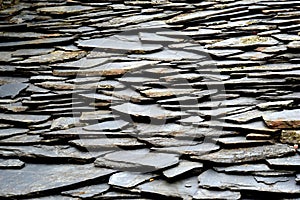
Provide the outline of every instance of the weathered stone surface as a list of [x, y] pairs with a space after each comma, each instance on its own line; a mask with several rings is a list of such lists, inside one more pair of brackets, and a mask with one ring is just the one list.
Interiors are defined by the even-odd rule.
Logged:
[[158, 44], [143, 44], [137, 41], [123, 40], [121, 40], [116, 37], [111, 37], [109, 38], [103, 38], [87, 40], [82, 40], [78, 41], [78, 45], [82, 47], [90, 47], [102, 49], [109, 49], [118, 51], [122, 51], [120, 52], [121, 54], [123, 50], [125, 54], [126, 51], [133, 52], [145, 52], [159, 50], [163, 47], [162, 46]]
[[0, 115], [0, 119], [1, 121], [12, 122], [22, 123], [31, 124], [39, 123], [47, 121], [50, 117], [51, 116], [45, 115], [31, 115], [13, 114], [5, 114], [1, 113]]
[[166, 137], [158, 137], [152, 136], [154, 137], [140, 137], [138, 138], [139, 140], [147, 143], [150, 144], [155, 147], [161, 147], [178, 146], [182, 146], [195, 145], [200, 143], [200, 142], [189, 140], [184, 140], [172, 138]]
[[29, 58], [23, 61], [15, 62], [18, 64], [34, 64], [41, 63], [39, 64], [52, 63], [66, 61], [71, 59], [75, 59], [83, 57], [85, 54], [85, 52], [83, 51], [78, 51], [72, 52], [57, 50], [58, 51], [54, 51], [48, 54], [36, 56], [29, 57]]
[[266, 140], [271, 139], [271, 135], [267, 134], [252, 133], [250, 133], [246, 135], [246, 139], [249, 140]]
[[274, 56], [275, 55], [269, 54], [258, 52], [247, 52], [245, 53], [240, 54], [236, 55], [230, 56], [227, 58], [234, 59], [251, 60], [255, 61], [258, 60], [265, 60]]
[[192, 162], [183, 160], [181, 161], [180, 161], [179, 165], [169, 169], [163, 171], [163, 175], [167, 177], [168, 178], [174, 178], [176, 177], [184, 174], [189, 173], [194, 170], [201, 170], [203, 168], [203, 164], [198, 162]]
[[83, 126], [88, 124], [81, 123], [79, 118], [71, 117], [61, 117], [59, 118], [58, 118], [52, 121], [52, 123], [50, 129], [53, 130], [62, 129], [66, 129], [78, 126]]
[[211, 143], [203, 143], [201, 144], [189, 146], [168, 147], [160, 148], [150, 148], [152, 149], [160, 152], [173, 153], [181, 154], [186, 155], [203, 155], [219, 149], [220, 148], [218, 145]]
[[15, 128], [3, 129], [6, 127], [4, 127], [0, 129], [0, 139], [14, 136], [23, 134], [29, 131], [29, 129], [19, 128]]
[[285, 101], [281, 101], [269, 102], [258, 104], [257, 106], [259, 110], [266, 110], [277, 109], [286, 108], [292, 106], [292, 105], [294, 101], [292, 100], [287, 100]]
[[21, 134], [23, 135], [18, 135], [14, 136], [4, 139], [0, 140], [0, 144], [5, 145], [30, 145], [37, 144], [48, 143], [57, 141], [57, 139], [52, 139], [46, 140], [42, 137], [39, 135], [35, 135]]
[[[112, 174], [114, 170], [102, 168], [95, 168], [92, 164], [82, 165], [55, 165], [33, 164], [28, 164], [18, 173], [14, 170], [0, 170], [1, 178], [1, 183], [6, 183], [1, 185], [1, 189], [0, 196], [3, 197], [26, 196], [32, 194], [42, 193], [56, 189], [61, 189], [68, 186], [75, 185], [79, 185], [86, 181], [90, 181]], [[29, 183], [28, 180], [32, 180]]]
[[0, 159], [0, 169], [20, 169], [24, 167], [25, 165], [25, 163], [18, 159]]
[[99, 167], [104, 166], [111, 168], [122, 169], [126, 169], [130, 170], [131, 169], [145, 172], [157, 170], [172, 166], [179, 162], [178, 155], [174, 154], [170, 154], [162, 153], [151, 152], [147, 149], [140, 149], [142, 150], [121, 151], [117, 151], [106, 155], [102, 157], [97, 158], [95, 162], [94, 161], [95, 166]]
[[263, 118], [268, 127], [272, 128], [293, 129], [300, 128], [300, 111], [299, 109], [295, 109], [293, 110], [286, 110], [278, 112], [274, 112], [269, 114], [263, 115]]
[[120, 198], [129, 199], [140, 199], [142, 198], [141, 195], [133, 193], [124, 192], [116, 191], [110, 191], [112, 192], [107, 192], [103, 194], [99, 195], [97, 195], [93, 198], [98, 199], [116, 199]]
[[280, 137], [280, 141], [283, 143], [294, 144], [299, 144], [300, 142], [300, 131], [298, 130], [282, 130]]
[[242, 130], [250, 132], [262, 133], [267, 134], [274, 134], [280, 131], [277, 129], [271, 129], [267, 127], [264, 123], [265, 122], [259, 121], [240, 125], [229, 123], [217, 121], [204, 121], [206, 122], [195, 123], [193, 124], [205, 127], [218, 128], [222, 128], [230, 130]]
[[[268, 127], [261, 116], [277, 117], [278, 112], [293, 111], [298, 112], [300, 99], [299, 88], [300, 75], [299, 52], [300, 20], [299, 1], [226, 0], [204, 1], [199, 2], [142, 0], [105, 2], [64, 0], [15, 2], [11, 7], [9, 0], [5, 0], [0, 15], [1, 22], [0, 27], [0, 89], [8, 84], [29, 85], [18, 92], [18, 87], [10, 87], [0, 94], [0, 195], [0, 199], [117, 199], [262, 199], [268, 197], [287, 199], [300, 197], [299, 189], [298, 158], [298, 127], [292, 127], [298, 119], [289, 114], [276, 121], [292, 122], [282, 128]], [[94, 165], [127, 170], [108, 177], [95, 177], [97, 168], [89, 165], [97, 159]], [[193, 176], [199, 175], [202, 170], [218, 170], [199, 183]], [[41, 164], [31, 170], [32, 176], [23, 170], [34, 163], [48, 163], [46, 167]], [[189, 177], [195, 181], [190, 183], [183, 182]], [[81, 164], [68, 169], [71, 163]], [[64, 179], [73, 181], [66, 184]], [[83, 170], [87, 165], [91, 170]]]
[[243, 37], [237, 38], [232, 38], [215, 43], [208, 47], [213, 48], [231, 48], [229, 47], [238, 48], [242, 47], [261, 46], [270, 46], [278, 44], [278, 41], [270, 37], [251, 36], [247, 36]]
[[[17, 156], [17, 157], [30, 159], [50, 161], [59, 161], [64, 163], [69, 162], [85, 163], [93, 161], [95, 157], [92, 153], [86, 152], [82, 152], [73, 147], [68, 146], [66, 145], [62, 145], [58, 146], [58, 145], [53, 146], [39, 145], [34, 145], [32, 146], [9, 146], [1, 147], [0, 150], [0, 155], [6, 157]], [[107, 152], [97, 152], [98, 156], [99, 155], [106, 153]]]
[[140, 92], [144, 94], [148, 97], [156, 98], [163, 97], [177, 96], [178, 95], [191, 94], [189, 93], [196, 91], [192, 89], [176, 89], [168, 88], [166, 89], [151, 89], [142, 91]]
[[146, 183], [139, 186], [138, 187], [139, 190], [146, 193], [155, 194], [160, 195], [166, 197], [181, 198], [186, 199], [190, 198], [196, 193], [198, 186], [196, 177], [191, 177], [193, 178], [188, 178], [177, 181], [172, 183], [168, 183], [167, 181], [161, 180], [155, 180], [151, 182]]
[[287, 46], [288, 48], [295, 49], [299, 49], [300, 47], [300, 41], [294, 41], [290, 42]]
[[30, 84], [20, 83], [11, 83], [7, 84], [0, 86], [0, 98], [15, 98], [18, 94], [19, 96], [19, 93], [25, 90], [29, 85]]
[[40, 48], [36, 49], [19, 49], [13, 52], [12, 55], [12, 56], [16, 57], [21, 56], [35, 56], [40, 55], [47, 54], [55, 50], [54, 48]]
[[214, 170], [218, 172], [233, 173], [237, 173], [239, 174], [248, 173], [246, 174], [251, 173], [260, 172], [271, 171], [271, 169], [265, 164], [241, 164], [243, 165], [238, 165], [226, 167], [214, 167]]
[[136, 117], [146, 117], [158, 119], [162, 120], [165, 119], [170, 119], [186, 115], [184, 112], [174, 112], [166, 110], [154, 104], [150, 105], [141, 105], [130, 103], [125, 103], [120, 105], [114, 106], [111, 107], [112, 110], [118, 113], [130, 115]]
[[285, 156], [296, 153], [295, 152], [295, 150], [291, 147], [287, 145], [280, 144], [277, 144], [273, 145], [267, 145], [255, 147], [242, 148], [236, 149], [223, 149], [219, 151], [210, 154], [199, 156], [192, 156], [192, 158], [201, 160], [208, 161], [215, 163], [222, 163], [227, 164], [234, 163], [238, 163], [253, 162], [263, 160], [269, 158], [276, 158]]
[[119, 148], [138, 148], [144, 146], [144, 144], [140, 142], [136, 141], [138, 140], [134, 138], [94, 138], [90, 139], [87, 139], [71, 140], [70, 143], [78, 147], [85, 148], [91, 151], [98, 150], [106, 148], [112, 149]]
[[125, 127], [129, 124], [129, 122], [122, 120], [116, 120], [114, 121], [107, 121], [96, 124], [91, 125], [87, 126], [86, 126], [82, 129], [89, 131], [117, 131]]
[[157, 61], [134, 61], [132, 62], [125, 62], [102, 64], [104, 65], [93, 67], [93, 68], [78, 70], [54, 70], [52, 75], [63, 76], [81, 75], [88, 76], [113, 76], [122, 75], [128, 72], [136, 70], [143, 67], [154, 65], [158, 63]]
[[100, 111], [83, 112], [82, 113], [80, 117], [80, 121], [92, 121], [94, 120], [103, 121], [115, 119], [119, 116], [111, 114], [111, 111], [107, 110], [98, 110]]
[[234, 192], [229, 190], [223, 191], [213, 190], [209, 190], [201, 188], [199, 188], [196, 193], [193, 197], [193, 199], [199, 200], [202, 199], [226, 199], [230, 200], [239, 199], [241, 198], [241, 194], [238, 192]]
[[242, 136], [234, 136], [236, 137], [232, 137], [218, 138], [213, 140], [223, 145], [224, 146], [241, 147], [243, 147], [257, 145], [272, 144], [273, 142], [269, 140], [249, 140]]
[[81, 198], [83, 199], [88, 198], [92, 198], [105, 192], [109, 189], [109, 185], [105, 183], [101, 184], [93, 185], [82, 187], [77, 189], [64, 191], [61, 193], [64, 195], [70, 196], [76, 198]]
[[146, 181], [148, 181], [152, 178], [156, 177], [158, 175], [148, 173], [130, 172], [118, 172], [120, 173], [113, 174], [110, 178], [108, 184], [111, 185], [124, 188], [131, 188], [136, 186]]
[[260, 118], [261, 120], [262, 115], [269, 112], [263, 112], [256, 110], [250, 110], [252, 111], [244, 112], [239, 114], [228, 116], [221, 118], [222, 119], [229, 122], [236, 123], [247, 123], [259, 120]]
[[[248, 175], [229, 175], [221, 173], [218, 173], [212, 170], [207, 170], [199, 176], [199, 186], [206, 188], [213, 188], [228, 189], [236, 191], [257, 191], [274, 193], [289, 194], [299, 194], [299, 186], [296, 185], [293, 177], [284, 177], [280, 179], [276, 178], [269, 178], [259, 177]], [[214, 176], [214, 179], [210, 178]]]
[[45, 38], [32, 40], [20, 41], [4, 42], [0, 43], [0, 45], [2, 48], [21, 47], [36, 46], [41, 45], [58, 44], [66, 42], [70, 42], [70, 41], [74, 40], [74, 37], [55, 37], [53, 38]]
[[47, 7], [37, 9], [38, 12], [49, 14], [61, 15], [64, 14], [80, 14], [82, 12], [90, 11], [94, 9], [96, 8], [94, 8], [89, 6], [85, 6], [76, 5], [72, 6], [65, 6]]
[[296, 155], [287, 157], [280, 158], [268, 159], [266, 160], [271, 167], [281, 167], [283, 169], [288, 169], [292, 168], [297, 169], [300, 165], [300, 157], [297, 153]]

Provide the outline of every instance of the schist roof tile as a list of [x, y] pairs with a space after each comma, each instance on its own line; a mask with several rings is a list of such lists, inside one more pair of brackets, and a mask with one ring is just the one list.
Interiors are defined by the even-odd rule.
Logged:
[[299, 50], [300, 46], [299, 1], [253, 0], [204, 0], [200, 2], [191, 2], [184, 0], [136, 0], [132, 1], [112, 0], [106, 2], [77, 0], [36, 0], [0, 1], [0, 199], [162, 199], [168, 198], [181, 199], [261, 199], [266, 196], [278, 199], [300, 199], [299, 147], [300, 137]]

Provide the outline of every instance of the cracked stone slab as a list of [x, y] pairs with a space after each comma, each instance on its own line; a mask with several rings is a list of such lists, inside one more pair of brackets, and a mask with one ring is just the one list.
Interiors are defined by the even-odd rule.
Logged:
[[166, 197], [180, 198], [187, 199], [191, 198], [196, 192], [198, 188], [198, 182], [196, 177], [190, 177], [192, 178], [188, 178], [176, 181], [177, 182], [170, 183], [164, 180], [153, 180], [155, 181], [145, 183], [137, 187], [141, 192], [142, 192], [159, 195]]
[[178, 155], [176, 154], [159, 153], [155, 152], [151, 152], [147, 149], [140, 149], [142, 150], [121, 151], [117, 151], [106, 155], [102, 157], [97, 158], [94, 163], [96, 167], [106, 167], [120, 169], [134, 170], [145, 171], [153, 171], [166, 168], [175, 165], [179, 162]]
[[174, 112], [166, 110], [162, 108], [155, 104], [145, 105], [141, 105], [130, 103], [126, 103], [119, 105], [115, 106], [111, 106], [111, 109], [116, 112], [119, 113], [123, 114], [128, 115], [136, 117], [147, 117], [161, 120], [166, 119], [170, 119], [180, 117], [186, 115], [184, 112]]
[[13, 157], [11, 156], [22, 158], [26, 158], [36, 160], [45, 160], [55, 162], [60, 162], [64, 163], [68, 162], [79, 163], [85, 163], [92, 162], [95, 158], [96, 155], [101, 155], [106, 153], [108, 152], [103, 151], [94, 153], [84, 152], [82, 152], [73, 147], [65, 145], [56, 145], [52, 146], [40, 145], [34, 145], [30, 146], [2, 146], [0, 149], [0, 155], [4, 157]]
[[158, 137], [152, 136], [154, 137], [140, 137], [138, 138], [139, 140], [150, 144], [155, 147], [163, 147], [178, 146], [182, 146], [195, 145], [200, 143], [200, 142], [189, 140], [183, 140], [174, 138], [166, 137]]
[[113, 37], [105, 38], [99, 38], [87, 40], [80, 40], [76, 43], [81, 47], [89, 47], [103, 49], [108, 49], [118, 51], [125, 51], [124, 54], [126, 51], [133, 52], [147, 52], [152, 51], [161, 50], [163, 46], [159, 44], [142, 44], [141, 42], [137, 41], [121, 40], [116, 37], [117, 36], [111, 36]]
[[296, 155], [287, 157], [280, 158], [268, 159], [266, 160], [268, 164], [272, 167], [280, 167], [284, 169], [288, 168], [288, 169], [292, 168], [296, 168], [300, 166], [300, 157], [297, 153]]
[[275, 112], [268, 114], [263, 115], [263, 118], [268, 127], [272, 128], [287, 129], [295, 129], [300, 128], [300, 109], [295, 109], [293, 110], [284, 110], [279, 112]]
[[239, 48], [257, 46], [271, 46], [275, 45], [279, 43], [278, 41], [270, 37], [252, 36], [243, 36], [245, 37], [233, 38], [227, 39], [213, 44], [208, 47], [211, 48]]
[[230, 130], [243, 130], [248, 132], [261, 133], [273, 135], [279, 132], [279, 129], [272, 129], [267, 127], [263, 121], [251, 122], [252, 123], [242, 124], [235, 124], [218, 121], [203, 121], [205, 122], [195, 123], [193, 124], [198, 125], [202, 127], [220, 128], [224, 128], [225, 130], [229, 129]]
[[88, 198], [92, 198], [103, 193], [107, 191], [110, 187], [108, 184], [104, 183], [101, 184], [93, 185], [82, 187], [76, 189], [64, 191], [61, 194], [68, 196], [70, 196], [76, 198], [80, 198], [84, 199]]
[[294, 101], [292, 100], [287, 100], [285, 101], [277, 101], [261, 103], [257, 105], [255, 106], [257, 106], [259, 110], [271, 110], [284, 108], [291, 107], [293, 105]]
[[7, 129], [4, 127], [2, 128], [0, 128], [0, 139], [11, 137], [23, 134], [29, 132], [29, 129], [19, 128], [11, 128]]
[[214, 170], [218, 172], [222, 172], [228, 174], [236, 174], [238, 175], [249, 174], [266, 177], [286, 176], [294, 175], [294, 171], [277, 170], [271, 169], [268, 165], [259, 163], [254, 163], [256, 164], [247, 164], [237, 165], [225, 167], [213, 167]]
[[9, 48], [14, 47], [12, 48], [21, 47], [28, 47], [32, 48], [33, 46], [44, 45], [48, 45], [59, 44], [63, 43], [70, 42], [75, 39], [73, 38], [75, 37], [55, 37], [53, 38], [45, 38], [32, 40], [20, 41], [4, 42], [0, 43], [0, 46], [3, 48]]
[[129, 122], [122, 120], [116, 120], [112, 121], [107, 121], [96, 124], [91, 125], [83, 127], [84, 130], [91, 131], [117, 131], [122, 129], [129, 125]]
[[50, 63], [61, 62], [73, 59], [81, 58], [82, 57], [86, 54], [85, 51], [79, 51], [71, 52], [58, 50], [56, 51], [50, 52], [49, 54], [34, 56], [28, 58], [28, 59], [21, 61], [16, 62], [14, 63], [21, 64], [45, 64]]
[[151, 149], [159, 152], [174, 153], [185, 155], [189, 155], [194, 156], [194, 155], [198, 156], [206, 154], [214, 151], [219, 150], [220, 147], [218, 145], [211, 143], [203, 143], [201, 144], [184, 146], [172, 147], [168, 147], [158, 148], [152, 147]]
[[[150, 66], [154, 65], [158, 63], [158, 61], [133, 61], [131, 62], [119, 62], [107, 63], [100, 66], [97, 66], [92, 68], [77, 70], [60, 69], [56, 69], [53, 71], [53, 75], [58, 76], [73, 76], [77, 75], [88, 76], [105, 76], [103, 77], [122, 75], [131, 71], [132, 71], [148, 66]], [[101, 86], [101, 83], [97, 84]]]
[[210, 200], [219, 199], [225, 200], [223, 199], [230, 200], [236, 200], [241, 198], [241, 196], [240, 192], [236, 192], [228, 190], [224, 191], [215, 190], [211, 190], [200, 188], [199, 188], [196, 193], [193, 197], [193, 199], [200, 200], [204, 199], [207, 200], [212, 199]]
[[274, 143], [270, 140], [249, 140], [245, 138], [247, 137], [241, 136], [237, 136], [233, 137], [228, 137], [213, 139], [215, 141], [220, 144], [224, 146], [239, 147], [244, 147], [258, 145], [270, 144]]
[[84, 12], [89, 11], [95, 10], [95, 8], [90, 6], [86, 6], [76, 5], [72, 6], [68, 5], [70, 6], [62, 6], [46, 7], [37, 9], [37, 12], [47, 14], [57, 15], [72, 14], [79, 14]]
[[18, 159], [0, 159], [0, 169], [20, 169], [24, 167], [25, 165], [26, 164], [22, 161]]
[[[111, 174], [116, 171], [111, 169], [99, 168], [94, 167], [92, 164], [82, 165], [72, 165], [68, 164], [64, 165], [50, 164], [52, 165], [36, 164], [28, 164], [16, 174], [16, 170], [0, 170], [1, 189], [0, 194], [1, 197], [5, 197], [26, 196], [39, 193], [43, 193], [51, 191], [56, 189], [61, 190], [66, 187], [73, 185], [79, 185], [87, 181], [92, 181]], [[29, 183], [28, 180], [32, 180]]]
[[79, 118], [71, 117], [60, 117], [52, 121], [52, 123], [50, 129], [52, 130], [67, 129], [78, 126], [83, 126], [88, 124], [82, 123], [81, 123]]
[[179, 164], [176, 166], [169, 169], [163, 171], [163, 175], [168, 178], [174, 178], [184, 174], [190, 173], [195, 170], [201, 170], [203, 168], [203, 164], [199, 162], [193, 162], [189, 161], [181, 160]]
[[253, 147], [244, 148], [232, 149], [222, 149], [216, 152], [200, 156], [192, 156], [193, 160], [194, 159], [216, 163], [230, 164], [234, 163], [237, 164], [241, 163], [254, 162], [264, 160], [268, 158], [277, 158], [290, 155], [295, 154], [295, 150], [290, 146], [282, 144], [275, 144], [273, 145], [268, 145]]
[[1, 85], [0, 88], [0, 98], [14, 98], [27, 88], [29, 85], [30, 84], [20, 83], [9, 83], [7, 84]]
[[0, 120], [8, 122], [20, 123], [33, 124], [41, 123], [47, 121], [50, 117], [51, 116], [45, 115], [35, 115], [25, 114], [27, 115], [19, 114], [5, 114], [1, 113], [0, 116]]
[[68, 142], [78, 147], [85, 148], [92, 151], [107, 148], [111, 149], [124, 148], [137, 148], [145, 146], [145, 144], [138, 141], [134, 138], [99, 138], [85, 139], [84, 138], [77, 140], [72, 140]]
[[234, 123], [241, 123], [239, 124], [254, 122], [252, 121], [256, 121], [262, 118], [262, 115], [267, 113], [269, 112], [264, 112], [257, 110], [251, 110], [251, 111], [240, 113], [235, 115], [227, 116], [220, 119], [222, 119], [229, 122]]
[[[268, 177], [260, 177], [260, 178], [249, 175], [229, 175], [221, 173], [216, 172], [212, 170], [208, 170], [201, 174], [200, 174], [198, 178], [200, 183], [199, 184], [200, 187], [208, 188], [223, 189], [221, 190], [228, 189], [235, 191], [250, 191], [265, 192], [287, 194], [299, 194], [299, 187], [296, 183], [293, 177], [272, 178]], [[214, 179], [210, 178], [214, 176]]]
[[108, 184], [111, 185], [124, 188], [132, 188], [146, 181], [148, 181], [153, 178], [157, 177], [157, 175], [148, 173], [132, 172], [118, 172], [120, 173], [113, 174], [110, 178]]

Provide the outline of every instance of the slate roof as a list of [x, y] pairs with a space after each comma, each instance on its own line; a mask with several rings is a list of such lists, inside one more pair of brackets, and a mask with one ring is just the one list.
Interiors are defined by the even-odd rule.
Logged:
[[244, 0], [207, 0], [190, 2], [181, 0], [84, 1], [80, 0], [23, 0], [17, 4], [0, 11], [0, 199], [7, 199], [177, 199], [258, 199], [267, 197], [278, 198], [300, 198], [300, 159], [298, 145], [300, 138], [299, 80], [300, 70], [299, 58], [300, 40], [300, 1]]

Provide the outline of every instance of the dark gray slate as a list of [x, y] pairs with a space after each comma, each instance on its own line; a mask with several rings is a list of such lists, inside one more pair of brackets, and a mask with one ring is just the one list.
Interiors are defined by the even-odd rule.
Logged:
[[188, 178], [184, 179], [171, 183], [168, 182], [164, 180], [155, 180], [151, 182], [146, 183], [139, 186], [138, 187], [139, 190], [146, 193], [161, 195], [161, 196], [185, 199], [190, 199], [196, 192], [198, 188], [198, 182], [196, 177], [191, 177], [193, 178]]
[[169, 169], [163, 171], [163, 175], [167, 177], [168, 178], [173, 178], [183, 174], [190, 173], [190, 172], [195, 170], [199, 170], [203, 168], [203, 164], [199, 162], [193, 162], [189, 161], [181, 160], [179, 164], [179, 165]]
[[199, 188], [196, 193], [193, 197], [193, 199], [199, 200], [206, 199], [204, 200], [212, 199], [210, 200], [220, 199], [224, 200], [224, 199], [228, 200], [232, 200], [239, 199], [241, 198], [241, 194], [239, 192], [235, 192], [228, 190], [224, 191], [214, 190], [209, 190], [201, 188]]
[[35, 115], [25, 114], [27, 115], [21, 114], [5, 114], [1, 113], [0, 116], [0, 120], [6, 121], [9, 122], [19, 123], [34, 124], [43, 122], [47, 121], [50, 117], [49, 115]]
[[183, 115], [187, 115], [183, 112], [174, 112], [166, 110], [165, 110], [157, 105], [153, 104], [149, 105], [141, 105], [130, 103], [125, 103], [123, 104], [115, 106], [112, 106], [111, 109], [119, 113], [131, 115], [137, 117], [146, 117], [153, 118], [161, 120], [168, 119], [170, 119], [182, 116]]
[[10, 156], [32, 159], [37, 160], [41, 160], [43, 159], [49, 162], [63, 162], [84, 163], [91, 162], [98, 156], [106, 153], [108, 152], [103, 151], [94, 153], [86, 152], [82, 152], [73, 147], [72, 147], [65, 145], [45, 146], [47, 145], [33, 145], [31, 146], [2, 146], [0, 149], [0, 155], [6, 157], [12, 157]]
[[[198, 176], [199, 182], [199, 187], [209, 188], [224, 189], [228, 189], [236, 191], [249, 191], [266, 192], [282, 194], [300, 194], [299, 187], [296, 183], [294, 177], [284, 177], [279, 179], [275, 177], [276, 178], [262, 178], [264, 177], [259, 178], [249, 175], [229, 175], [221, 173], [216, 172], [212, 170], [208, 170]], [[270, 182], [273, 183], [274, 184], [270, 184]]]
[[19, 128], [12, 128], [4, 129], [4, 127], [0, 129], [0, 139], [14, 136], [23, 134], [29, 131], [29, 129]]
[[152, 178], [156, 177], [158, 175], [148, 173], [132, 172], [118, 172], [120, 173], [113, 174], [110, 178], [108, 184], [111, 185], [119, 187], [127, 188], [131, 188], [136, 186], [148, 180], [148, 181]]
[[26, 89], [29, 85], [30, 84], [20, 83], [11, 83], [7, 84], [0, 86], [0, 98], [14, 98], [21, 92]]
[[57, 189], [62, 189], [65, 187], [77, 184], [78, 185], [86, 181], [90, 181], [112, 174], [114, 170], [102, 168], [95, 168], [92, 164], [82, 165], [56, 165], [32, 164], [28, 164], [17, 174], [15, 170], [0, 170], [0, 189], [0, 197], [29, 196], [27, 195], [41, 193], [52, 190]]
[[266, 160], [268, 164], [272, 167], [280, 167], [284, 169], [287, 168], [295, 168], [297, 169], [300, 165], [300, 157], [297, 153], [296, 155], [287, 157], [280, 158], [268, 159]]
[[286, 110], [278, 112], [275, 112], [263, 115], [263, 118], [268, 127], [272, 128], [289, 129], [295, 129], [300, 128], [300, 109], [296, 109], [292, 110]]
[[175, 165], [179, 162], [178, 155], [174, 154], [159, 153], [155, 152], [151, 152], [147, 149], [142, 149], [140, 150], [135, 150], [117, 151], [106, 155], [102, 157], [97, 158], [95, 162], [94, 161], [95, 166], [100, 167], [106, 167], [120, 169], [125, 169], [132, 170], [130, 169], [138, 170], [144, 172], [157, 170], [162, 169]]
[[104, 183], [102, 184], [93, 185], [82, 187], [77, 189], [64, 191], [61, 193], [64, 195], [70, 196], [76, 198], [81, 198], [83, 199], [88, 198], [92, 198], [103, 193], [107, 191], [110, 187], [108, 184]]
[[97, 124], [86, 126], [82, 129], [89, 131], [116, 131], [121, 129], [125, 127], [130, 123], [123, 120], [116, 120], [114, 121], [110, 121], [102, 122]]
[[239, 164], [237, 163], [253, 162], [263, 160], [269, 158], [276, 158], [285, 156], [296, 153], [295, 152], [295, 150], [291, 147], [287, 145], [280, 144], [277, 144], [273, 145], [267, 145], [255, 147], [242, 148], [236, 149], [223, 149], [217, 152], [216, 152], [210, 154], [199, 156], [192, 156], [192, 158], [216, 163], [233, 164], [231, 163]]
[[134, 138], [99, 138], [83, 139], [84, 138], [77, 140], [71, 140], [70, 143], [76, 146], [88, 149], [89, 150], [94, 150], [106, 148], [125, 148], [123, 147], [132, 148], [137, 148], [145, 146], [146, 145], [138, 141]]
[[186, 155], [201, 155], [206, 154], [219, 149], [220, 148], [218, 145], [211, 143], [202, 143], [202, 144], [183, 146], [173, 147], [155, 148], [150, 148], [152, 149], [161, 152], [172, 153], [176, 153]]

